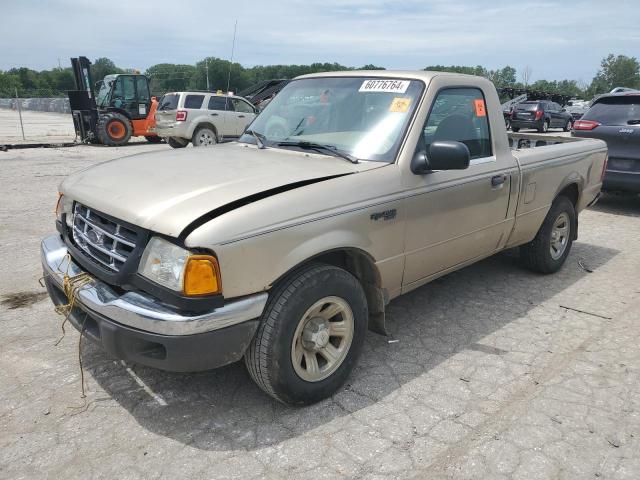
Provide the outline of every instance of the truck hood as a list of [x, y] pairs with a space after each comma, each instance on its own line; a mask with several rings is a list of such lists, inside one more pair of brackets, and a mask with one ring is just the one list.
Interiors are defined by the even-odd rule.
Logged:
[[103, 163], [69, 176], [60, 186], [60, 192], [89, 207], [129, 223], [163, 234], [176, 237], [191, 223], [212, 212], [224, 212], [226, 207], [230, 209], [288, 190], [334, 177], [360, 172], [388, 165], [380, 162], [363, 162], [352, 164], [341, 158], [296, 151], [272, 148], [260, 149], [246, 144], [230, 143], [207, 148], [193, 148], [138, 154]]

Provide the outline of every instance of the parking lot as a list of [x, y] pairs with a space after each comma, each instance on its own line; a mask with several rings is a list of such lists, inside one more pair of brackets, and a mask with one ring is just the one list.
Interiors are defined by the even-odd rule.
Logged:
[[580, 216], [580, 235], [563, 270], [552, 276], [541, 276], [520, 268], [516, 254], [502, 254], [440, 279], [392, 302], [388, 310], [389, 338], [369, 333], [361, 360], [345, 387], [332, 398], [307, 408], [285, 407], [259, 391], [240, 364], [198, 374], [173, 374], [120, 362], [87, 341], [81, 349], [87, 398], [81, 398], [78, 333], [70, 325], [59, 344], [61, 322], [39, 281], [40, 274], [39, 239], [53, 232], [57, 184], [70, 173], [113, 158], [171, 147], [141, 142], [118, 148], [89, 146], [0, 151], [2, 198], [0, 205], [0, 316], [4, 330], [0, 338], [0, 478], [9, 478], [339, 478], [511, 478], [515, 479], [566, 478], [636, 479], [640, 470], [640, 226], [640, 198], [607, 196]]

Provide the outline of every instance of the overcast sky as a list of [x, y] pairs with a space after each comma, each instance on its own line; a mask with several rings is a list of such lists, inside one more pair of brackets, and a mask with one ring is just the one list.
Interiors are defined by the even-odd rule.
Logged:
[[266, 1], [156, 0], [147, 2], [128, 0], [0, 0], [0, 70], [22, 65], [39, 70], [69, 64], [70, 56], [109, 57], [120, 67], [144, 69], [151, 65], [164, 62], [192, 64], [206, 56], [230, 58], [234, 23], [238, 18], [238, 30], [235, 60], [243, 65], [336, 62], [351, 66], [360, 66], [371, 63], [397, 69], [420, 69], [433, 64], [481, 65], [491, 68], [513, 65], [519, 73], [526, 64], [532, 68], [532, 79], [574, 79], [590, 82], [604, 56], [611, 53], [640, 57], [640, 0], [597, 1], [587, 0], [512, 0], [404, 0], [400, 1], [364, 0], [276, 0]]

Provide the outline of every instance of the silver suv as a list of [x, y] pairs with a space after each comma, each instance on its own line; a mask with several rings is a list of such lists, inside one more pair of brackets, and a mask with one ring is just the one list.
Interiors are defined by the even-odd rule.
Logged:
[[243, 98], [206, 92], [190, 91], [192, 92], [174, 92], [165, 94], [161, 100], [155, 118], [157, 135], [166, 139], [173, 148], [181, 148], [187, 146], [190, 141], [196, 146], [208, 146], [219, 142], [226, 137], [236, 138], [243, 134], [246, 127], [254, 118], [256, 114], [256, 108]]

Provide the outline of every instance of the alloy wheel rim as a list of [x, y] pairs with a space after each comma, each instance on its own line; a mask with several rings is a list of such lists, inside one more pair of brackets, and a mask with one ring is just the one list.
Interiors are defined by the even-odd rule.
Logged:
[[570, 222], [568, 214], [563, 212], [556, 218], [551, 231], [550, 252], [551, 256], [554, 260], [558, 260], [564, 253], [567, 247], [570, 233]]
[[317, 382], [325, 379], [335, 372], [344, 361], [349, 351], [354, 336], [354, 319], [353, 312], [346, 300], [336, 296], [328, 296], [319, 300], [306, 310], [299, 322], [293, 337], [291, 349], [291, 360], [296, 374], [303, 380], [310, 382]]
[[210, 133], [206, 132], [201, 132], [199, 136], [200, 144], [203, 145], [211, 145], [215, 144], [215, 141], [213, 137]]

